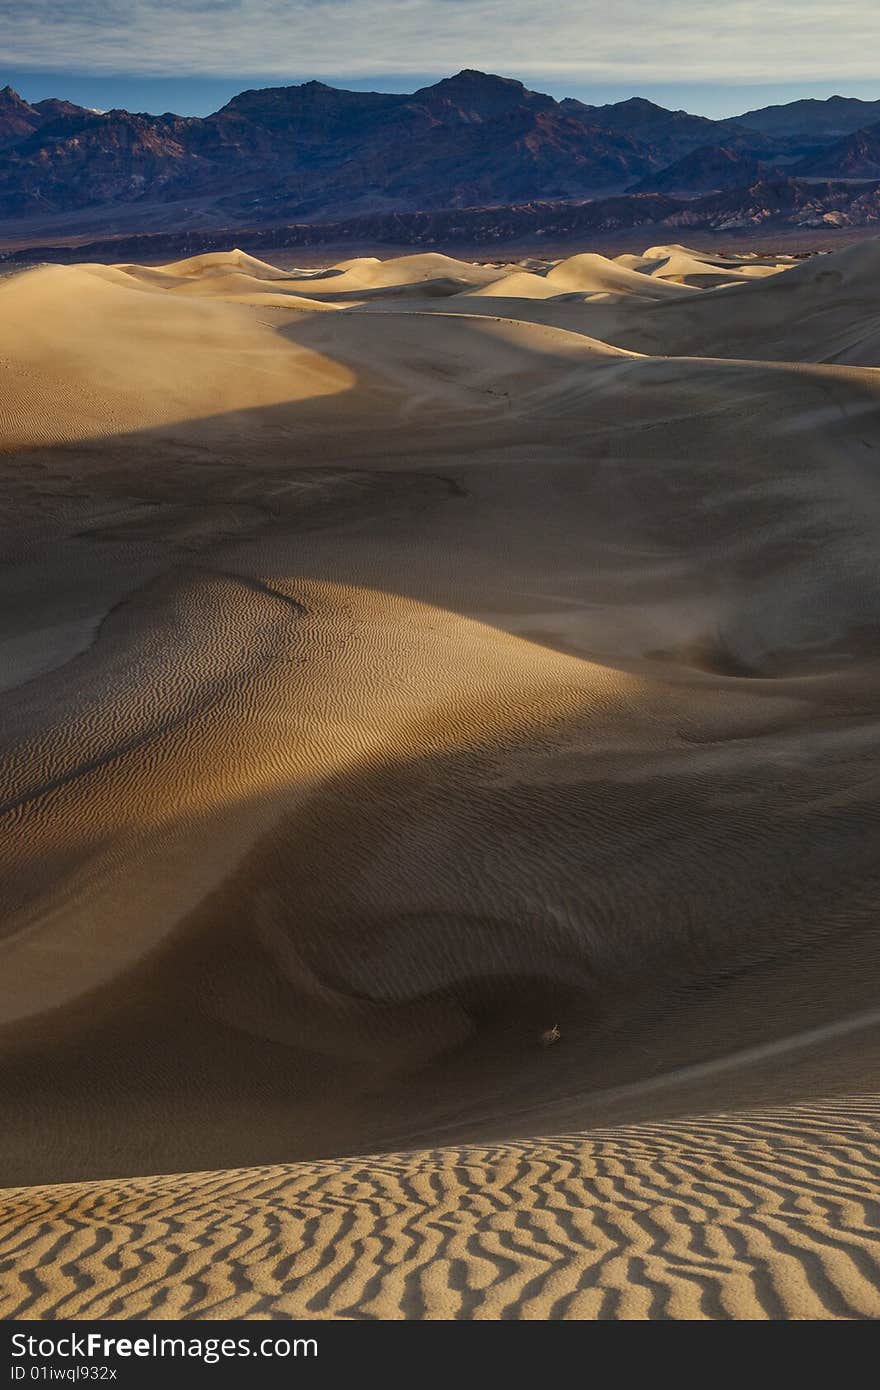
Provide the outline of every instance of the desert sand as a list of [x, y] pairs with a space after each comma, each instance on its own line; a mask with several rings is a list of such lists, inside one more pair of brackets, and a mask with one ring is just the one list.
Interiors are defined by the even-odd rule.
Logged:
[[880, 645], [880, 242], [794, 263], [657, 246], [637, 255], [476, 265], [433, 253], [285, 272], [236, 250], [163, 266], [50, 265], [0, 279], [0, 1109], [0, 1317], [141, 1316], [860, 1318], [880, 1316], [878, 1205]]

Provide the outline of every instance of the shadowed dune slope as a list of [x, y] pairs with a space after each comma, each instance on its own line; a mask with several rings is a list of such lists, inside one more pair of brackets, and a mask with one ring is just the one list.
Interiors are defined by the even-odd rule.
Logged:
[[878, 1317], [874, 1182], [880, 1029], [877, 911], [880, 898], [880, 370], [875, 242], [796, 265], [663, 246], [638, 256], [479, 266], [432, 253], [286, 273], [237, 251], [159, 267], [47, 266], [0, 282], [0, 1168], [5, 1315], [776, 1317]]
[[[521, 315], [505, 299], [503, 312], [585, 333], [631, 351], [651, 354], [837, 363], [872, 367], [880, 364], [880, 243], [872, 239], [829, 255], [819, 255], [794, 266], [759, 267], [738, 267], [738, 273], [718, 273], [704, 261], [706, 274], [678, 261], [684, 282], [704, 292], [647, 307], [628, 295], [617, 295], [608, 302], [565, 303], [554, 297], [540, 303], [524, 301]], [[629, 269], [627, 275], [674, 288], [674, 281], [656, 281], [653, 271]], [[474, 295], [474, 312], [491, 312]], [[498, 298], [504, 298], [504, 281], [491, 288]]]

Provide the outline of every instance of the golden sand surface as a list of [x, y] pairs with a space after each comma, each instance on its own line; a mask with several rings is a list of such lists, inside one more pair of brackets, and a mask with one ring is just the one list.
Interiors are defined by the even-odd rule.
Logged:
[[0, 281], [0, 1316], [151, 1316], [855, 1318], [880, 1316], [877, 1259], [878, 893], [880, 821], [880, 242], [867, 241], [798, 263], [659, 246], [636, 255], [475, 265], [435, 253], [283, 271], [235, 250], [160, 267], [46, 266]]
[[21, 1189], [3, 1194], [0, 1258], [17, 1272], [0, 1290], [0, 1316], [11, 1318], [91, 1318], [670, 1319], [859, 1319], [877, 1316], [878, 1104], [873, 1096], [837, 1107], [822, 1104], [618, 1128], [547, 1140], [157, 1178]]

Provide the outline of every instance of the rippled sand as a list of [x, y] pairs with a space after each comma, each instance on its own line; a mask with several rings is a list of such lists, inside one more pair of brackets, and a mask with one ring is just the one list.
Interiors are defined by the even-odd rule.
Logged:
[[835, 1107], [823, 1105], [610, 1129], [573, 1137], [348, 1160], [47, 1188], [24, 1188], [6, 1195], [0, 1234], [0, 1262], [10, 1258], [19, 1278], [3, 1283], [0, 1314], [7, 1318], [456, 1318], [706, 1319], [873, 1318], [877, 1316], [878, 1106], [872, 1097]]
[[[877, 1317], [878, 815], [880, 244], [871, 241], [796, 265], [654, 247], [642, 256], [479, 267], [431, 254], [285, 273], [235, 251], [163, 267], [45, 267], [0, 281], [0, 815], [0, 1177], [5, 1316], [194, 1316]], [[113, 1252], [126, 1241], [124, 1289]]]

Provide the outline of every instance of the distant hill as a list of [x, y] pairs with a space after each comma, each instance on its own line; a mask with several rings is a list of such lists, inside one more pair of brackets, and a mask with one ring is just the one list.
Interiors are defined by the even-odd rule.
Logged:
[[627, 135], [651, 151], [652, 158], [662, 164], [680, 157], [691, 150], [714, 142], [717, 137], [717, 122], [682, 111], [671, 111], [642, 98], [632, 98], [617, 103], [598, 106], [589, 106], [573, 99], [563, 99], [560, 103], [561, 108], [582, 120], [584, 124]]
[[763, 179], [749, 188], [739, 188], [687, 200], [656, 193], [623, 195], [577, 203], [537, 201], [515, 205], [429, 211], [373, 213], [333, 222], [312, 222], [245, 229], [230, 227], [145, 233], [79, 244], [37, 245], [30, 249], [0, 253], [0, 262], [102, 261], [175, 259], [206, 251], [222, 251], [238, 242], [253, 253], [330, 246], [444, 248], [576, 244], [613, 240], [641, 229], [650, 240], [672, 240], [697, 231], [734, 236], [738, 244], [769, 233], [880, 227], [880, 181], [870, 187], [780, 178]]
[[158, 117], [115, 110], [102, 114], [74, 110], [48, 122], [11, 92], [6, 99], [6, 148], [0, 151], [0, 217], [13, 218], [135, 202], [207, 202], [224, 220], [314, 216], [396, 207], [460, 206], [535, 197], [581, 198], [623, 186], [663, 162], [652, 148], [621, 130], [607, 128], [514, 81], [472, 72], [464, 72], [409, 95], [346, 92], [318, 83], [242, 93], [209, 118]]
[[872, 101], [834, 96], [825, 100], [805, 99], [746, 112], [729, 123], [738, 126], [744, 126], [768, 135], [829, 142], [880, 121], [880, 100]]
[[[870, 177], [875, 166], [865, 113], [880, 115], [880, 104], [837, 98], [824, 102], [798, 102], [720, 121], [667, 109], [639, 97], [601, 106], [548, 96], [505, 77], [465, 70], [411, 93], [350, 92], [316, 82], [242, 92], [207, 118], [89, 110], [55, 98], [31, 105], [8, 86], [0, 92], [0, 235], [74, 235], [271, 227], [289, 223], [347, 224], [358, 218], [544, 203], [573, 204], [621, 196], [628, 190], [690, 195], [755, 187], [781, 162], [790, 174], [812, 177]], [[643, 203], [620, 215], [626, 223], [644, 212]]]
[[27, 137], [43, 123], [43, 118], [39, 111], [21, 98], [9, 85], [0, 90], [0, 147], [14, 143]]
[[633, 186], [632, 192], [656, 192], [676, 194], [696, 194], [748, 186], [757, 182], [770, 172], [765, 165], [751, 157], [722, 146], [701, 146], [665, 168], [649, 176]]
[[33, 104], [27, 102], [9, 85], [0, 90], [0, 149], [20, 143], [39, 129], [46, 132], [61, 118], [86, 118], [95, 114], [70, 102], [52, 98]]
[[832, 178], [880, 179], [880, 122], [869, 129], [861, 129], [830, 146], [800, 161], [791, 171], [793, 175]]

